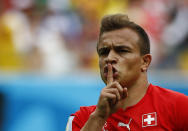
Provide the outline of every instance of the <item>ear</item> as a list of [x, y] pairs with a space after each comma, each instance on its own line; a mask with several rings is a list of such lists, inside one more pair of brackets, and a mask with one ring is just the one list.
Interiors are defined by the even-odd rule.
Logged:
[[141, 72], [147, 72], [147, 70], [151, 62], [152, 58], [151, 54], [146, 54], [142, 56], [142, 63], [141, 68]]

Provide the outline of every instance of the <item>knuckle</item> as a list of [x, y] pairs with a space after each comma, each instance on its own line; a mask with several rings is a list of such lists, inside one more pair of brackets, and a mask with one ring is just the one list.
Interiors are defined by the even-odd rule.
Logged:
[[117, 88], [117, 84], [115, 83], [113, 83], [112, 88]]
[[118, 85], [118, 82], [116, 81], [113, 83], [116, 85]]
[[115, 88], [111, 89], [113, 90], [113, 92], [117, 93], [117, 89]]
[[113, 87], [114, 86], [114, 82], [110, 84], [109, 87]]
[[116, 88], [115, 91], [116, 93], [120, 93], [119, 92]]
[[116, 96], [114, 93], [112, 96], [113, 99], [117, 97]]
[[103, 97], [104, 97], [106, 93], [103, 91], [102, 91], [100, 96]]

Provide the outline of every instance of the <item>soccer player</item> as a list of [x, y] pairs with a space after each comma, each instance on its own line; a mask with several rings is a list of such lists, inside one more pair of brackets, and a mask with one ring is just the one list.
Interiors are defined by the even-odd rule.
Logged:
[[140, 26], [129, 20], [127, 15], [121, 14], [107, 15], [102, 19], [99, 38], [97, 46], [97, 50], [99, 57], [99, 63], [101, 76], [106, 85], [102, 90], [97, 105], [95, 106], [81, 107], [79, 111], [71, 115], [67, 124], [67, 131], [128, 131], [132, 130], [136, 131], [145, 130], [161, 131], [165, 130], [172, 131], [188, 131], [188, 97], [183, 94], [156, 86], [148, 82], [147, 75], [147, 71], [152, 59], [150, 52], [150, 44], [148, 36], [144, 30]]

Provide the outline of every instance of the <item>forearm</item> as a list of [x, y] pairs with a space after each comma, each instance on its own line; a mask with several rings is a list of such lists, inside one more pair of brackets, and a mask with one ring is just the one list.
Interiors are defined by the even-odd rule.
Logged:
[[103, 126], [104, 126], [106, 119], [102, 118], [103, 117], [98, 116], [94, 113], [92, 113], [89, 118], [87, 122], [86, 122], [84, 126], [81, 130], [82, 131], [98, 131], [102, 130]]

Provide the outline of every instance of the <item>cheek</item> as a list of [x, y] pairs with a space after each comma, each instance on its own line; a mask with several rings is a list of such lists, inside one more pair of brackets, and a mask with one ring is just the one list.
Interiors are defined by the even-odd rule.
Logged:
[[126, 59], [125, 58], [122, 64], [123, 70], [131, 71], [134, 70], [139, 70], [141, 65], [141, 62], [140, 57], [136, 56], [131, 56], [133, 57], [130, 57]]
[[100, 72], [104, 71], [103, 70], [104, 65], [104, 61], [101, 59], [99, 59], [99, 64]]
[[105, 75], [103, 73], [104, 61], [100, 59], [99, 58], [99, 63], [100, 73], [101, 77], [104, 82], [105, 84], [106, 82], [106, 81], [103, 75]]
[[99, 67], [101, 70], [103, 63], [101, 59], [99, 59], [99, 60]]

